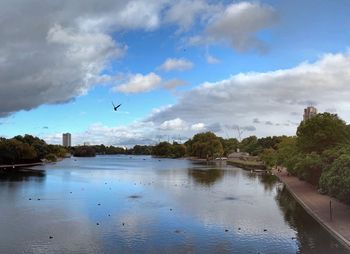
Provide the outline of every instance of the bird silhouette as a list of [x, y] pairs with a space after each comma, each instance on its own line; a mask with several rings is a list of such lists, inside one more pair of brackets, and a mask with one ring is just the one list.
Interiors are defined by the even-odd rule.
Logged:
[[116, 106], [115, 106], [113, 102], [112, 103], [114, 110], [115, 111], [119, 110], [117, 109], [122, 105], [120, 104]]

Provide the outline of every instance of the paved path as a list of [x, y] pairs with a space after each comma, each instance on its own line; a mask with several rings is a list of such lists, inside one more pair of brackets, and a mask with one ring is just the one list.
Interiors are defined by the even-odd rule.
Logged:
[[[290, 175], [289, 176], [285, 169], [278, 173], [276, 169], [274, 173], [286, 186], [291, 193], [307, 211], [311, 215], [333, 235], [340, 241], [350, 249], [350, 207], [326, 195], [322, 195], [318, 193], [316, 188], [306, 182], [300, 180], [296, 177]], [[332, 204], [332, 221], [330, 217], [330, 199]]]

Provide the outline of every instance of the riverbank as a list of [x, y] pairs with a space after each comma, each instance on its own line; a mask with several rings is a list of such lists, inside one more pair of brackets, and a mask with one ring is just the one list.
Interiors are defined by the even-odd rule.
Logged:
[[198, 162], [226, 162], [227, 164], [235, 166], [241, 168], [245, 170], [266, 170], [266, 166], [263, 163], [263, 162], [252, 160], [233, 159], [219, 160], [210, 160], [194, 157], [183, 157], [186, 159]]
[[[315, 187], [306, 182], [300, 180], [296, 177], [289, 175], [285, 169], [280, 172], [274, 170], [273, 172], [285, 185], [289, 191], [294, 197], [314, 219], [315, 219], [330, 233], [350, 250], [350, 206], [344, 204], [326, 195], [319, 194]], [[330, 211], [330, 200], [331, 202], [332, 214]]]
[[246, 170], [266, 170], [266, 166], [261, 162], [257, 161], [246, 160], [234, 159], [228, 159], [226, 163], [234, 166], [239, 167]]

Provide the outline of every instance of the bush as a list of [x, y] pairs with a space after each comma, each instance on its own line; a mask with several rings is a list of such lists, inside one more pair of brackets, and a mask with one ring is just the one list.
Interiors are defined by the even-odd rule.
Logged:
[[56, 162], [57, 160], [57, 158], [55, 154], [51, 153], [47, 155], [46, 158], [48, 161], [52, 162]]
[[323, 163], [321, 158], [318, 154], [314, 153], [310, 154], [307, 154], [297, 162], [294, 168], [294, 172], [299, 178], [308, 182], [314, 185], [318, 185], [320, 177], [322, 173], [323, 167]]
[[338, 199], [343, 202], [350, 204], [350, 154], [343, 154], [332, 163], [332, 165], [323, 172], [320, 179], [320, 184], [321, 190]]

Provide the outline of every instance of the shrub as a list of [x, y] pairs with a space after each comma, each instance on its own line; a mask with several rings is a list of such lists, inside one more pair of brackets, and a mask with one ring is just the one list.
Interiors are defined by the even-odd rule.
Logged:
[[320, 185], [321, 189], [330, 195], [346, 203], [350, 204], [350, 155], [346, 154], [343, 154], [332, 163], [332, 165], [323, 172], [320, 179]]

